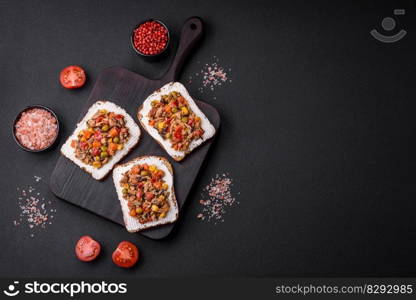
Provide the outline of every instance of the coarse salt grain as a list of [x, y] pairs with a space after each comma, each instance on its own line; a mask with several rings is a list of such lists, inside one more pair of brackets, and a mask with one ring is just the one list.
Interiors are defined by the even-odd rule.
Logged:
[[[53, 223], [48, 219], [53, 217], [53, 213], [56, 213], [56, 209], [46, 207], [51, 204], [51, 201], [46, 201], [44, 197], [42, 197], [40, 192], [38, 192], [36, 188], [32, 186], [26, 188], [22, 187], [18, 187], [16, 191], [20, 192], [17, 199], [18, 201], [19, 214], [18, 219], [13, 221], [13, 226], [19, 226], [25, 224], [32, 230], [36, 228], [44, 228]], [[36, 183], [40, 182], [42, 178], [39, 176], [34, 175], [34, 179]], [[34, 233], [31, 233], [30, 236], [34, 238]]]
[[[220, 65], [218, 57], [214, 56], [212, 59], [213, 63], [205, 63], [199, 72], [195, 73], [194, 76], [190, 76], [188, 82], [190, 85], [193, 81], [193, 79], [198, 79], [201, 85], [198, 89], [202, 94], [205, 89], [212, 91], [214, 91], [216, 87], [221, 86], [227, 82], [231, 83], [232, 81], [230, 77], [231, 68], [226, 68]], [[215, 95], [213, 99], [216, 99]]]
[[41, 150], [46, 148], [52, 144], [56, 137], [58, 132], [58, 127], [56, 118], [47, 110], [39, 108], [32, 108], [22, 113], [15, 126], [15, 136], [21, 145], [31, 150]]
[[209, 222], [213, 220], [215, 224], [218, 222], [224, 222], [224, 217], [227, 208], [231, 207], [239, 203], [232, 192], [233, 180], [227, 172], [222, 174], [216, 174], [216, 176], [212, 178], [210, 182], [203, 190], [201, 194], [201, 198], [200, 203], [203, 207], [202, 212], [197, 215], [197, 219], [205, 220]]

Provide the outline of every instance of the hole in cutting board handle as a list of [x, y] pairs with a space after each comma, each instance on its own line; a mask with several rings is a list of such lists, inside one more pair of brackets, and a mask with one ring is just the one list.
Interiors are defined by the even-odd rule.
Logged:
[[197, 29], [197, 25], [195, 23], [191, 23], [190, 27], [192, 30], [196, 30]]

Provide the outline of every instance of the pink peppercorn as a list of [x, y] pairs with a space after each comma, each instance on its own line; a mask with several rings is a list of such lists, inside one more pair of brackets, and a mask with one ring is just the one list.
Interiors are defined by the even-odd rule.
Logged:
[[169, 38], [167, 29], [164, 25], [157, 21], [146, 21], [140, 25], [134, 30], [133, 37], [133, 44], [137, 51], [145, 55], [156, 55], [162, 52], [166, 48]]

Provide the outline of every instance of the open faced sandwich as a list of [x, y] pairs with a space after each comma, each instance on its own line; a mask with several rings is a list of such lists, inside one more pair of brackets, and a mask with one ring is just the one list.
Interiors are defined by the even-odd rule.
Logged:
[[178, 217], [178, 206], [176, 200], [173, 183], [173, 170], [171, 165], [165, 158], [156, 156], [142, 156], [124, 164], [118, 165], [114, 168], [113, 174], [113, 178], [117, 193], [121, 206], [126, 229], [130, 232], [136, 232], [145, 229], [174, 222]]
[[131, 116], [122, 108], [111, 102], [105, 101], [98, 101], [90, 107], [84, 118], [77, 125], [76, 129], [61, 148], [62, 154], [86, 171], [91, 174], [93, 178], [99, 180], [103, 178], [112, 170], [114, 165], [119, 161], [138, 143], [140, 136], [140, 129]]
[[194, 149], [210, 138], [214, 136], [216, 130], [207, 118], [198, 107], [184, 86], [178, 82], [172, 82], [165, 85], [161, 88], [150, 95], [139, 109], [138, 114], [138, 118], [144, 128], [167, 152], [173, 158], [177, 161], [181, 160]]

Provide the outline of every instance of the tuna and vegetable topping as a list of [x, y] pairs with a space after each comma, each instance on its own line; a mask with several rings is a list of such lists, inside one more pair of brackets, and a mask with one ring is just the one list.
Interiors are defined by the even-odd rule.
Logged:
[[202, 138], [204, 131], [201, 126], [201, 118], [192, 111], [186, 99], [178, 92], [173, 91], [166, 95], [162, 95], [159, 100], [153, 100], [151, 103], [152, 107], [148, 115], [149, 121], [149, 125], [156, 129], [163, 138], [171, 142], [173, 149], [180, 151], [188, 151], [190, 145], [194, 140]]
[[129, 138], [129, 130], [126, 126], [125, 119], [123, 115], [108, 111], [104, 109], [99, 109], [87, 122], [87, 128], [79, 132], [77, 140], [72, 140], [71, 145], [75, 151], [75, 156], [86, 164], [91, 165], [96, 168], [100, 168], [104, 165], [119, 151], [123, 149], [125, 144]]
[[122, 178], [119, 183], [122, 188], [123, 197], [128, 203], [128, 207], [130, 212], [130, 216], [136, 217], [141, 224], [162, 219], [166, 217], [170, 207], [168, 200], [170, 195], [169, 186], [164, 179], [165, 175], [164, 171], [160, 169], [155, 165], [140, 164], [134, 166], [128, 171], [124, 173]]

